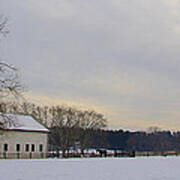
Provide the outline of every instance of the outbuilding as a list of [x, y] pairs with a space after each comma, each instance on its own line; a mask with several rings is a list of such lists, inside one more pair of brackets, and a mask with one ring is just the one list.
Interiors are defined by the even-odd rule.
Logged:
[[48, 136], [49, 130], [31, 116], [27, 115], [19, 115], [7, 114], [3, 116], [0, 116], [0, 158], [42, 158], [46, 157], [47, 152], [47, 148]]

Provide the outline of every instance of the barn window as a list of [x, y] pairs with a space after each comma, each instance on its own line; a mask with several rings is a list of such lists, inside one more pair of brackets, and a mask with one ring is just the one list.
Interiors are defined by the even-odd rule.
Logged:
[[41, 143], [39, 146], [39, 151], [42, 152], [43, 150], [43, 145]]
[[4, 151], [8, 151], [8, 144], [4, 144]]
[[29, 144], [26, 144], [25, 151], [28, 152], [29, 150]]
[[20, 149], [20, 144], [16, 144], [16, 151], [18, 151], [19, 153]]
[[31, 151], [34, 152], [35, 150], [35, 145], [33, 143], [31, 146]]

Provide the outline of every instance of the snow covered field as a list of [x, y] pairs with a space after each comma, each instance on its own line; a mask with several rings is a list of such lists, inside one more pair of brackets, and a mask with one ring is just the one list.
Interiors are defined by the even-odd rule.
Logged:
[[90, 159], [56, 159], [34, 160], [0, 160], [0, 179], [3, 180], [180, 180], [180, 157], [149, 157], [145, 158], [124, 158]]

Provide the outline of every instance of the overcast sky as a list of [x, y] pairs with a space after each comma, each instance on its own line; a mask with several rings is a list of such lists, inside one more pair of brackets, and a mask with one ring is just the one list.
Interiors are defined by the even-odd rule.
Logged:
[[141, 129], [145, 129], [151, 126], [158, 126], [163, 129], [167, 129], [176, 130], [180, 129], [180, 10], [180, 0], [95, 0], [12, 0], [0, 0], [0, 13], [5, 15], [9, 18], [8, 25], [10, 32], [7, 38], [3, 39], [0, 44], [0, 57], [19, 68], [22, 76], [22, 81], [28, 89], [27, 98], [33, 100], [50, 103], [63, 103], [86, 108], [93, 109], [104, 114], [108, 119], [110, 128]]

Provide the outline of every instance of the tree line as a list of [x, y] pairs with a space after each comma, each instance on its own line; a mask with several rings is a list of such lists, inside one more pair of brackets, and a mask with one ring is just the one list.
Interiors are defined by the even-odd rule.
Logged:
[[104, 138], [104, 143], [98, 144], [95, 141], [92, 146], [96, 148], [104, 148], [117, 150], [128, 151], [151, 151], [155, 152], [174, 151], [180, 151], [180, 132], [174, 132], [162, 130], [160, 130], [152, 132], [139, 131], [133, 132], [121, 130], [100, 130], [96, 131], [92, 130], [94, 131], [94, 135], [93, 139], [95, 140], [97, 136], [100, 136]]
[[107, 125], [107, 121], [102, 114], [97, 113], [94, 111], [85, 111], [79, 110], [75, 108], [63, 106], [41, 106], [34, 104], [26, 102], [19, 104], [10, 102], [12, 103], [1, 103], [0, 107], [0, 111], [8, 113], [17, 114], [31, 115], [37, 120], [44, 125], [50, 129], [49, 140], [49, 150], [62, 150], [64, 153], [72, 148], [80, 148], [83, 155], [85, 149], [92, 148], [99, 149], [97, 148], [102, 148], [118, 150], [127, 151], [151, 151], [155, 152], [168, 151], [172, 150], [176, 151], [180, 151], [180, 132], [174, 132], [162, 130], [156, 127], [152, 127], [145, 131], [139, 131], [133, 132], [121, 130], [106, 130]]

